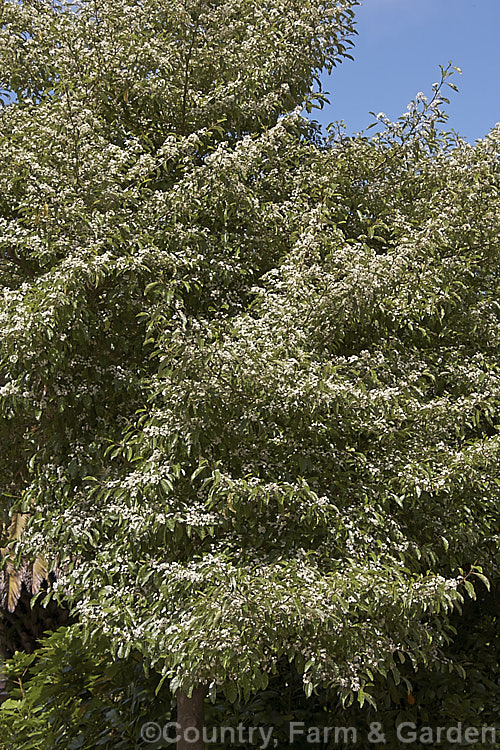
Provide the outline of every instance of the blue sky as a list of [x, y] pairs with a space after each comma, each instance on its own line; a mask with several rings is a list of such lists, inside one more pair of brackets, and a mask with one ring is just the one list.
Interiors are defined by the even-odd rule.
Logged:
[[323, 89], [329, 92], [330, 103], [320, 112], [313, 110], [313, 117], [323, 124], [343, 119], [349, 133], [363, 129], [374, 119], [367, 113], [383, 111], [393, 120], [404, 112], [409, 101], [421, 90], [428, 95], [432, 93], [432, 83], [440, 78], [439, 64], [446, 66], [449, 60], [462, 70], [462, 75], [455, 74], [450, 80], [460, 89], [458, 94], [449, 89], [450, 105], [446, 108], [450, 116], [446, 127], [457, 131], [470, 142], [485, 135], [500, 119], [500, 0], [366, 0], [356, 10], [358, 36], [354, 38], [353, 61], [346, 60], [329, 75], [322, 76]]

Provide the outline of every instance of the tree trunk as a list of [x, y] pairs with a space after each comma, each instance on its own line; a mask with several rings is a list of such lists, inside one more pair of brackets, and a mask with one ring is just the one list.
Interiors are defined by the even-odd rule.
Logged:
[[206, 693], [206, 689], [203, 685], [194, 689], [191, 698], [184, 693], [179, 693], [177, 697], [177, 719], [178, 727], [177, 732], [180, 738], [177, 744], [177, 750], [204, 750], [205, 746], [203, 738], [204, 718], [204, 700]]
[[5, 674], [4, 676], [0, 670], [0, 705], [6, 700], [8, 699], [9, 695], [7, 691], [7, 681], [5, 677]]

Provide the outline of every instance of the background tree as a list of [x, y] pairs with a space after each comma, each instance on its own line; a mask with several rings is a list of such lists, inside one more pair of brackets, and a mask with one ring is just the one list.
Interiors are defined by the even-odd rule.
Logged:
[[[307, 713], [339, 699], [354, 720], [439, 707], [448, 720], [460, 713], [473, 723], [491, 723], [499, 692], [486, 646], [497, 638], [498, 544], [498, 128], [474, 147], [438, 130], [447, 69], [430, 102], [419, 96], [402, 119], [372, 137], [321, 139], [297, 113], [277, 118], [305, 98], [315, 72], [343, 56], [352, 26], [351, 3], [320, 4], [175, 6], [85, 4], [78, 8], [7, 4], [3, 48], [4, 84], [18, 99], [2, 111], [3, 196], [2, 429], [11, 437], [5, 457], [6, 509], [31, 513], [22, 551], [67, 566], [50, 594], [68, 597], [78, 622], [48, 638], [37, 662], [20, 657], [8, 667], [12, 677], [32, 668], [29, 688], [0, 712], [18, 747], [34, 747], [26, 718], [36, 714], [38, 744], [94, 747], [98, 730], [101, 744], [130, 747], [131, 734], [118, 719], [106, 735], [93, 720], [105, 707], [98, 685], [125, 702], [126, 680], [146, 666], [160, 695], [180, 694], [186, 706], [194, 688], [250, 713], [253, 697], [301, 680]], [[465, 627], [475, 635], [475, 679], [489, 690], [488, 700], [463, 698], [471, 672]], [[89, 722], [51, 708], [54, 683], [88, 710]], [[62, 645], [72, 671], [81, 663], [82, 682], [66, 683], [57, 664]]]

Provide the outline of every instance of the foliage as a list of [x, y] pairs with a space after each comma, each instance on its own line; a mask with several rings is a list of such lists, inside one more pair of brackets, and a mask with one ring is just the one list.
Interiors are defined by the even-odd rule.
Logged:
[[18, 654], [8, 662], [7, 676], [13, 686], [10, 699], [2, 705], [0, 725], [2, 729], [1, 737], [9, 739], [9, 744], [3, 745], [0, 738], [0, 747], [28, 750], [34, 748], [52, 750], [77, 750], [83, 747], [129, 748], [136, 747], [142, 724], [155, 719], [166, 723], [170, 718], [171, 697], [165, 688], [155, 695], [158, 678], [146, 678], [141, 658], [136, 653], [127, 660], [108, 660], [104, 654], [92, 653], [77, 639], [62, 628], [46, 638], [36, 654]]
[[[334, 693], [321, 688], [308, 699], [304, 695], [302, 677], [286, 660], [281, 660], [267, 687], [245, 702], [229, 703], [222, 694], [207, 709], [205, 722], [210, 735], [213, 727], [271, 727], [279, 747], [289, 747], [290, 722], [303, 722], [306, 727], [357, 727], [359, 741], [356, 747], [364, 748], [371, 722], [378, 721], [386, 729], [387, 747], [400, 747], [394, 733], [399, 722], [438, 727], [461, 723], [466, 726], [494, 726], [499, 713], [498, 674], [499, 629], [494, 605], [481, 598], [466, 607], [460, 638], [451, 645], [448, 655], [465, 668], [462, 674], [453, 674], [454, 690], [450, 691], [450, 674], [446, 664], [431, 672], [417, 673], [408, 662], [398, 663], [399, 678], [377, 679], [376, 691], [379, 704], [377, 712], [367, 703], [361, 709], [357, 703], [346, 709], [340, 705]], [[136, 652], [126, 660], [111, 660], [101, 653], [93, 657], [78, 639], [70, 638], [63, 628], [45, 640], [36, 660], [20, 655], [9, 663], [9, 678], [17, 688], [11, 691], [12, 698], [0, 713], [0, 737], [10, 737], [10, 742], [0, 748], [23, 750], [52, 750], [56, 748], [149, 748], [166, 747], [165, 743], [145, 743], [141, 741], [141, 728], [147, 721], [162, 726], [175, 719], [170, 695], [164, 685], [157, 696], [158, 675], [153, 672], [146, 675]], [[315, 747], [305, 734], [296, 736], [292, 746], [298, 750]], [[227, 744], [210, 743], [212, 750], [224, 750]], [[405, 678], [412, 680], [412, 692], [408, 692]], [[327, 747], [345, 747], [345, 741]], [[27, 664], [33, 665], [27, 675]]]
[[[132, 691], [145, 689], [134, 665], [151, 669], [155, 688], [173, 693], [206, 682], [212, 699], [246, 706], [289, 670], [298, 675], [309, 706], [337, 701], [353, 715], [394, 709], [407, 695], [429, 692], [423, 704], [479, 722], [492, 711], [474, 695], [466, 706], [459, 695], [471, 671], [465, 627], [475, 635], [477, 681], [499, 696], [485, 643], [497, 643], [499, 452], [499, 127], [473, 146], [440, 129], [447, 67], [429, 102], [420, 94], [396, 124], [381, 118], [383, 130], [350, 138], [334, 130], [326, 141], [293, 109], [307, 97], [315, 74], [347, 53], [353, 2], [193, 3], [83, 3], [77, 7], [30, 1], [3, 4], [1, 85], [17, 97], [0, 112], [1, 160], [1, 400], [5, 523], [12, 512], [31, 514], [17, 552], [56, 564], [62, 572], [47, 596], [69, 599], [77, 622], [42, 644], [26, 695], [2, 709], [3, 723], [31, 712], [42, 734], [55, 713], [43, 685], [61, 685], [56, 656], [62, 638], [72, 683], [61, 690], [66, 744], [81, 735], [83, 747], [94, 747], [97, 720], [119, 699], [131, 728], [148, 710], [138, 704], [134, 720], [127, 713]], [[68, 713], [80, 662], [87, 686], [113, 671], [109, 693], [82, 703], [88, 736]], [[9, 666], [17, 675], [25, 661]]]

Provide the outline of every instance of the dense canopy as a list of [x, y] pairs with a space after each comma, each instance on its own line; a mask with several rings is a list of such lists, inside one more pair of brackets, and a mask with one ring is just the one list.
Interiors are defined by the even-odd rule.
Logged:
[[[73, 622], [63, 637], [111, 662], [137, 658], [174, 692], [206, 684], [214, 701], [223, 692], [230, 703], [263, 691], [285, 662], [294, 665], [308, 697], [325, 688], [351, 704], [383, 710], [421, 684], [423, 705], [431, 673], [454, 671], [456, 705], [443, 710], [478, 724], [492, 722], [500, 698], [493, 665], [498, 625], [495, 603], [500, 559], [498, 542], [500, 365], [499, 128], [473, 146], [440, 129], [447, 68], [429, 103], [420, 93], [397, 124], [384, 120], [373, 136], [346, 137], [340, 128], [325, 139], [298, 111], [322, 67], [335, 65], [349, 49], [354, 2], [287, 0], [283, 2], [87, 2], [72, 4], [27, 0], [2, 4], [0, 85], [11, 97], [0, 113], [0, 275], [3, 299], [0, 315], [0, 391], [4, 527], [16, 512], [30, 515], [19, 546], [4, 536], [5, 549], [58, 566], [58, 579], [49, 592], [73, 608]], [[475, 679], [490, 697], [463, 696], [472, 645], [477, 649]]]

